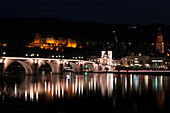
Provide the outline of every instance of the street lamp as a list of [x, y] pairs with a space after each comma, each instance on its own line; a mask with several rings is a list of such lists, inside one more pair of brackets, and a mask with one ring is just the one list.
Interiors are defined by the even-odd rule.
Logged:
[[6, 55], [6, 52], [3, 52], [3, 55]]

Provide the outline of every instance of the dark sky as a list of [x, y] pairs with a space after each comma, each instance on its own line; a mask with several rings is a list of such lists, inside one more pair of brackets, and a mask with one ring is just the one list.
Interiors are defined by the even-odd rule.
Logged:
[[148, 24], [157, 23], [166, 24], [170, 24], [170, 0], [1, 0], [0, 3], [0, 16], [5, 17], [19, 18], [22, 17], [22, 18], [29, 17], [54, 17], [60, 19], [76, 21], [89, 21], [105, 23], [112, 24]]

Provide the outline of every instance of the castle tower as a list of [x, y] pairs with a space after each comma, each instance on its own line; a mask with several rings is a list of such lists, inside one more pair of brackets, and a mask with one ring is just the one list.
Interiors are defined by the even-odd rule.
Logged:
[[34, 41], [37, 45], [38, 44], [41, 42], [41, 35], [38, 33], [36, 33]]
[[161, 27], [159, 27], [158, 30], [158, 34], [156, 44], [156, 50], [160, 52], [158, 53], [164, 53], [164, 47], [163, 36], [161, 31]]

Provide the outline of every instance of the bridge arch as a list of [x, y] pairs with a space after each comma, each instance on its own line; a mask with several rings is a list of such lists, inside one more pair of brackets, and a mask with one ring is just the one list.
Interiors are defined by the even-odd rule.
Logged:
[[83, 65], [86, 66], [87, 64], [87, 66], [89, 70], [89, 71], [93, 72], [94, 71], [94, 67], [93, 64], [87, 63]]
[[79, 68], [77, 64], [72, 62], [69, 62], [73, 70], [73, 72], [79, 72]]
[[31, 67], [28, 63], [18, 60], [9, 60], [5, 63], [4, 72], [8, 67], [9, 65], [15, 62], [18, 62], [19, 63], [23, 66], [25, 70], [25, 74], [33, 74], [33, 71]]
[[48, 61], [44, 61], [39, 64], [37, 70], [38, 68], [38, 72], [43, 63], [47, 63], [51, 68], [52, 69], [52, 73], [59, 73], [59, 65], [56, 63], [55, 63]]

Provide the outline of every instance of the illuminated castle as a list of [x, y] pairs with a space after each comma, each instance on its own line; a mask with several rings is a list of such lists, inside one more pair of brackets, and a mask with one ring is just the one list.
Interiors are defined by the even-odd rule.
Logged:
[[164, 47], [163, 36], [161, 30], [161, 28], [157, 29], [159, 30], [158, 33], [156, 44], [156, 50], [160, 52], [158, 53], [164, 53]]
[[40, 34], [38, 33], [36, 33], [35, 37], [34, 42], [32, 42], [28, 45], [25, 47], [40, 47], [42, 49], [51, 49], [51, 50], [55, 49], [57, 50], [62, 47], [76, 48], [77, 47], [77, 43], [76, 41], [71, 39], [72, 38], [64, 38], [58, 37], [58, 40], [57, 40], [52, 36], [54, 35], [49, 36], [48, 34], [47, 37], [48, 38], [42, 38]]

